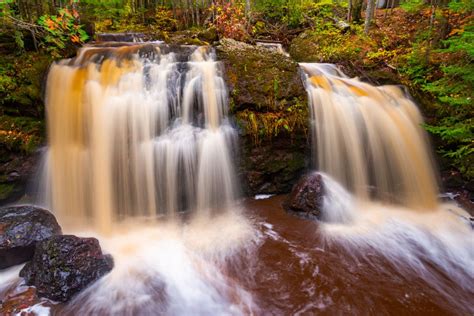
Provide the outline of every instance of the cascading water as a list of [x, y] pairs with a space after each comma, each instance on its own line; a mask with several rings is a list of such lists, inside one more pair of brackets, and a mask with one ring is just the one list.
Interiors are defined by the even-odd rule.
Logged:
[[312, 64], [304, 63], [300, 64], [306, 75], [306, 87], [309, 97], [312, 123], [313, 139], [316, 143], [314, 156], [316, 164], [320, 170], [330, 175], [358, 197], [366, 200], [373, 196], [380, 200], [397, 203], [412, 208], [429, 210], [437, 207], [437, 182], [425, 135], [420, 127], [423, 122], [421, 115], [415, 104], [404, 94], [403, 90], [395, 86], [384, 86], [376, 87], [358, 80], [348, 78], [333, 65], [327, 64]]
[[[422, 129], [423, 118], [416, 106], [400, 87], [392, 86], [374, 86], [346, 76], [333, 65], [302, 63], [311, 114], [315, 164], [322, 172], [326, 194], [323, 200], [321, 219], [325, 222], [321, 226], [324, 243], [341, 246], [360, 262], [365, 262], [375, 271], [385, 268], [369, 257], [374, 253], [382, 257], [396, 270], [395, 274], [420, 278], [436, 291], [447, 303], [463, 313], [473, 312], [469, 299], [474, 293], [474, 271], [471, 266], [474, 261], [474, 240], [467, 213], [453, 204], [441, 204], [438, 200], [437, 181], [426, 136]], [[461, 291], [452, 290], [457, 286], [461, 287]]]
[[[226, 259], [244, 246], [244, 242], [254, 238], [254, 230], [236, 209], [236, 187], [232, 159], [236, 134], [227, 117], [227, 90], [211, 48], [186, 46], [173, 48], [160, 44], [130, 44], [113, 42], [82, 48], [75, 59], [61, 61], [51, 66], [47, 82], [46, 99], [49, 145], [44, 165], [44, 203], [54, 212], [62, 226], [78, 235], [97, 236], [106, 251], [114, 257], [114, 270], [56, 312], [60, 314], [93, 315], [179, 315], [240, 314], [253, 310], [252, 297], [225, 275]], [[183, 211], [192, 216], [176, 218]]]
[[161, 215], [174, 216], [178, 211], [187, 209], [196, 211], [198, 215], [229, 210], [236, 191], [231, 155], [235, 134], [227, 119], [226, 88], [211, 50], [202, 47], [188, 53], [189, 61], [177, 60], [188, 56], [178, 56], [163, 46], [148, 44], [112, 47], [84, 47], [75, 59], [63, 61], [52, 66], [49, 74], [46, 95], [49, 147], [47, 164], [50, 190], [49, 205], [64, 223], [93, 224], [104, 230], [110, 229], [111, 223], [130, 217], [147, 217]]

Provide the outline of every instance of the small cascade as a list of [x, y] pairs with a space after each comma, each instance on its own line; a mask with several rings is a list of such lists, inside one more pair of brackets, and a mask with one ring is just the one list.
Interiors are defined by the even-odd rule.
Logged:
[[128, 218], [155, 217], [161, 215], [173, 217], [180, 211], [189, 210], [202, 217], [215, 213], [228, 212], [236, 192], [235, 178], [231, 159], [235, 134], [227, 119], [227, 90], [212, 50], [205, 47], [194, 48], [186, 47], [173, 51], [167, 45], [143, 44], [106, 43], [81, 49], [76, 58], [53, 64], [48, 75], [46, 95], [49, 149], [47, 155], [46, 167], [48, 195], [46, 204], [67, 224], [93, 225], [106, 231], [112, 223]]
[[277, 42], [269, 41], [257, 41], [256, 44], [256, 46], [265, 48], [270, 50], [284, 55], [288, 57], [289, 57], [289, 54], [286, 52], [281, 43]]
[[146, 36], [142, 33], [136, 33], [128, 32], [126, 33], [101, 33], [97, 34], [97, 41], [102, 42], [132, 42], [136, 43], [140, 42], [144, 42], [144, 37]]
[[438, 193], [436, 177], [426, 135], [421, 127], [423, 120], [418, 108], [399, 86], [383, 86], [377, 87], [346, 76], [332, 64], [303, 63], [299, 65], [304, 71], [306, 87], [309, 97], [313, 138], [315, 143], [313, 156], [318, 169], [328, 174], [362, 200], [376, 199], [420, 210], [433, 210], [438, 206], [437, 197]]

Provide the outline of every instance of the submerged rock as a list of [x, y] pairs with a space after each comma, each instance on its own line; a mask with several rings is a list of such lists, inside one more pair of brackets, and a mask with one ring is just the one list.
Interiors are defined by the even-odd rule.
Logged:
[[322, 175], [316, 172], [313, 172], [302, 177], [293, 188], [289, 196], [283, 205], [286, 210], [291, 212], [295, 212], [302, 215], [313, 217], [320, 218], [323, 202], [323, 198], [325, 191]]
[[34, 256], [32, 261], [26, 264], [24, 268], [20, 271], [20, 276], [24, 278], [27, 284], [35, 286], [40, 297], [45, 297], [57, 301], [64, 302], [69, 300], [73, 296], [110, 271], [113, 267], [113, 261], [111, 255], [104, 255], [97, 239], [93, 238], [82, 238], [70, 235], [63, 235], [61, 236], [54, 236], [37, 244]]
[[32, 258], [36, 244], [41, 241], [55, 235], [61, 234], [61, 228], [52, 214], [48, 211], [38, 207], [26, 205], [27, 206], [13, 206], [0, 209], [0, 269], [2, 269], [28, 261]]

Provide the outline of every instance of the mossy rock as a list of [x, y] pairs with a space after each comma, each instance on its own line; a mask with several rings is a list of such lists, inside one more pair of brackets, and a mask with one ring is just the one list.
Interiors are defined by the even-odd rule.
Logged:
[[248, 195], [263, 193], [287, 193], [307, 167], [309, 155], [308, 144], [308, 126], [309, 120], [307, 98], [297, 63], [285, 55], [262, 47], [255, 46], [229, 39], [222, 39], [217, 49], [218, 60], [222, 61], [224, 68], [224, 76], [230, 91], [230, 107], [240, 131], [240, 149], [241, 157], [239, 167], [239, 171], [245, 191]]
[[301, 79], [297, 63], [283, 54], [264, 48], [250, 45], [230, 39], [222, 39], [217, 49], [218, 59], [224, 62], [225, 70], [225, 77], [229, 88], [233, 106], [232, 110], [235, 112], [247, 109], [251, 109], [259, 111], [277, 111], [284, 110], [294, 102], [305, 102], [306, 98], [306, 94]]
[[371, 42], [364, 41], [358, 36], [354, 34], [341, 32], [341, 30], [335, 28], [322, 31], [308, 31], [301, 34], [290, 42], [289, 53], [292, 58], [299, 62], [317, 62], [336, 63], [346, 61], [357, 61], [363, 59], [367, 51], [372, 49]]
[[210, 43], [214, 43], [212, 42], [218, 41], [219, 37], [217, 31], [218, 30], [214, 27], [210, 27], [206, 29], [201, 31], [197, 34], [197, 37], [201, 40]]

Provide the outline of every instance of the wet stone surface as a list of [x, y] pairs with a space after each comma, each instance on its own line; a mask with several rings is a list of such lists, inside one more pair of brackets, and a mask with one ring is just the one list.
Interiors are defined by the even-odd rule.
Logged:
[[47, 210], [34, 206], [13, 206], [0, 209], [0, 269], [2, 269], [28, 261], [33, 257], [34, 250], [36, 243], [55, 235], [61, 234], [61, 228], [52, 214]]
[[103, 254], [97, 238], [82, 238], [70, 235], [63, 235], [61, 236], [55, 236], [40, 243], [36, 246], [35, 253], [32, 261], [24, 266], [19, 275], [25, 279], [27, 284], [35, 286], [39, 296], [62, 302], [68, 301], [74, 295], [110, 271], [113, 267], [113, 261], [111, 256]]

